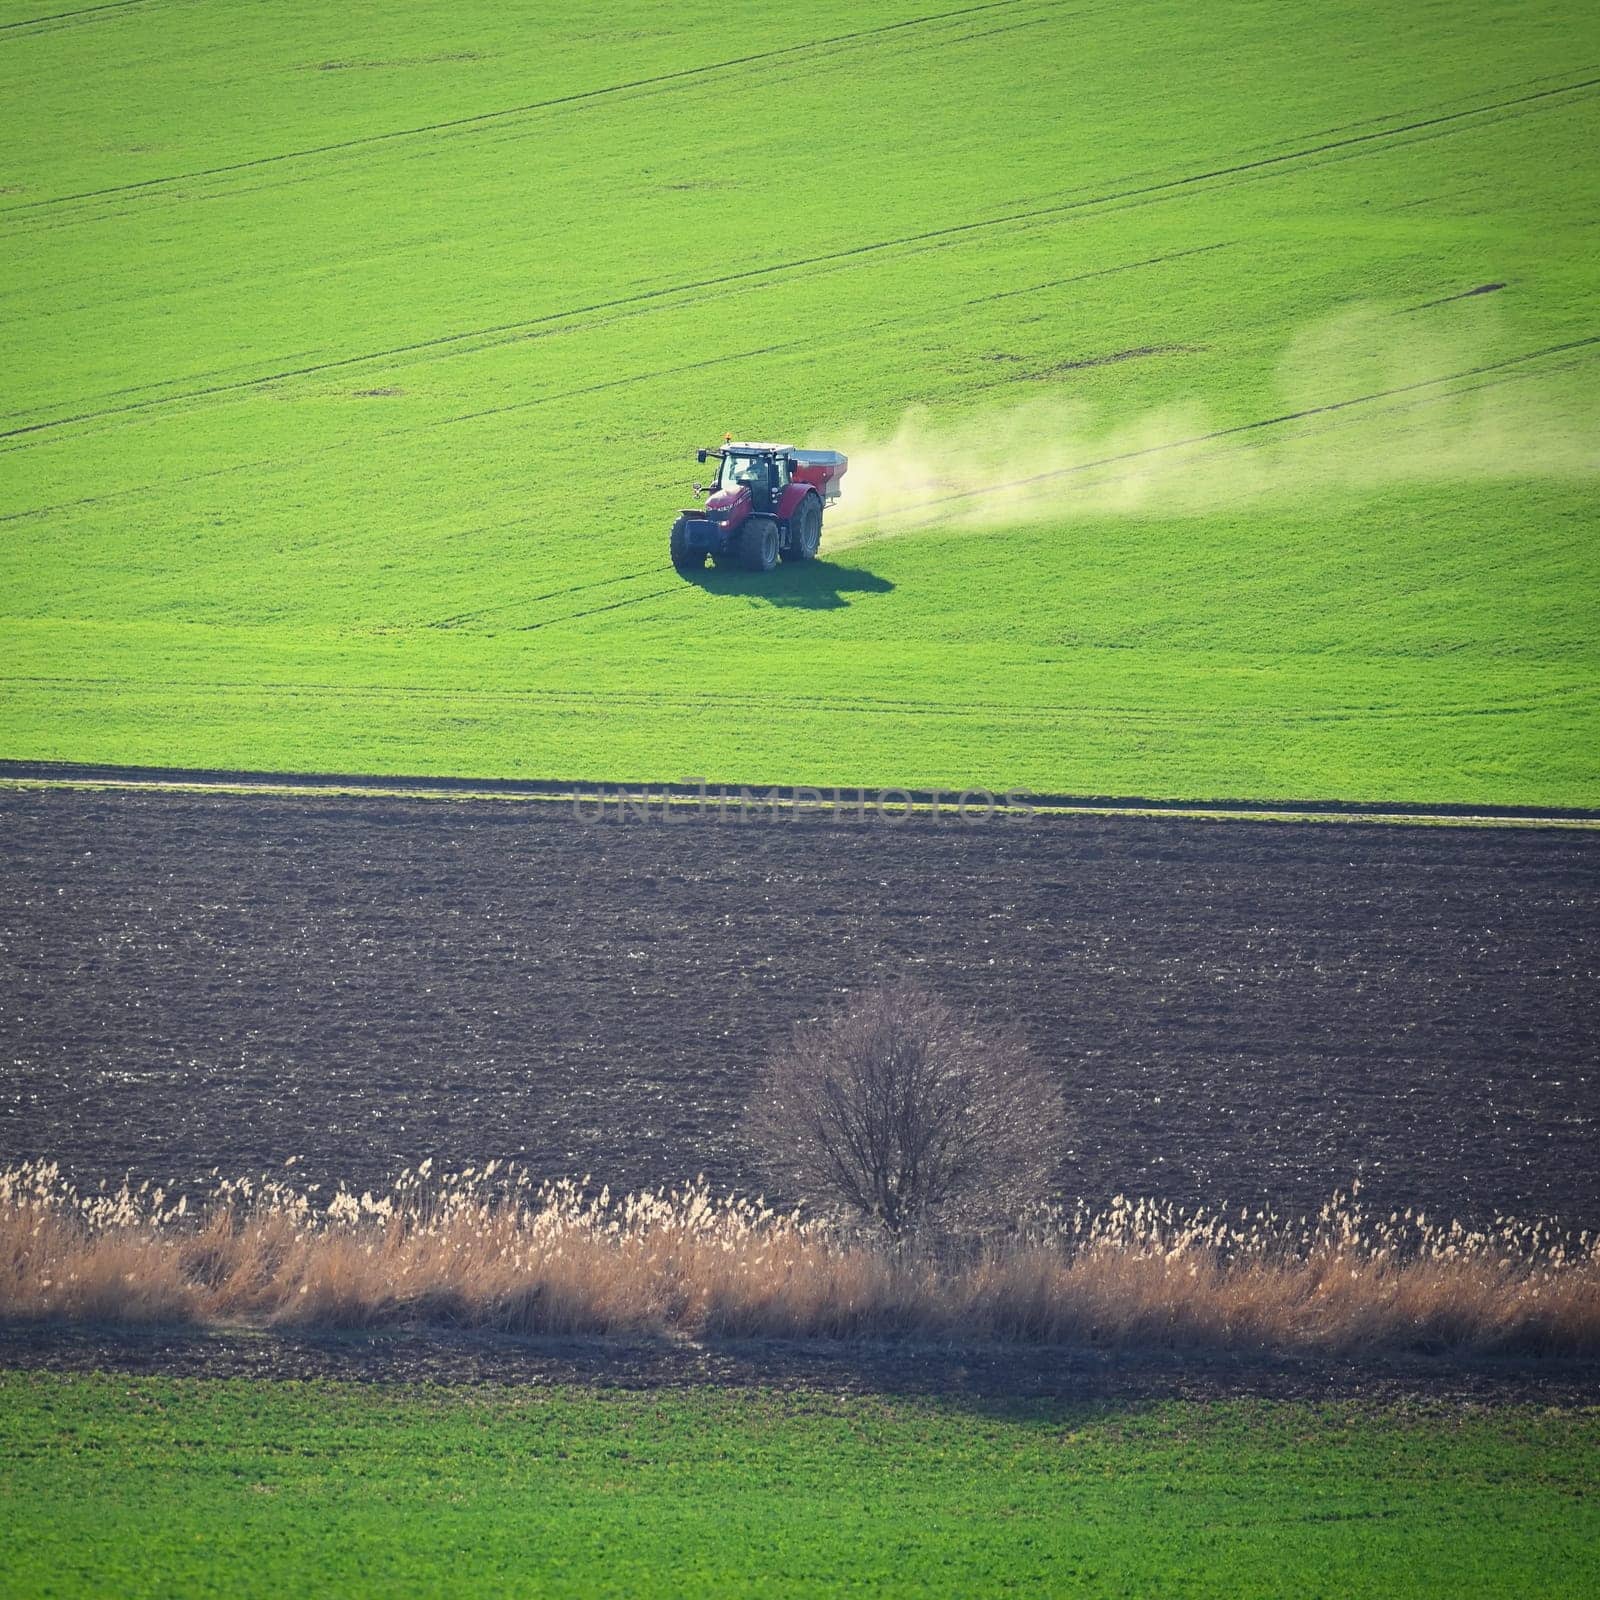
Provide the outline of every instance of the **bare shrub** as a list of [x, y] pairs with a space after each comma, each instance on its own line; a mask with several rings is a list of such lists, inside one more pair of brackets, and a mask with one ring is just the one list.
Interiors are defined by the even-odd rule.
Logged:
[[773, 1063], [745, 1118], [745, 1134], [771, 1175], [788, 1191], [832, 1213], [870, 1222], [897, 1240], [930, 1224], [961, 1230], [1007, 1223], [1047, 1197], [1058, 1159], [1065, 1116], [1063, 1096], [1016, 1037], [980, 1029], [936, 996], [912, 984], [873, 989], [839, 1014], [802, 1027]]

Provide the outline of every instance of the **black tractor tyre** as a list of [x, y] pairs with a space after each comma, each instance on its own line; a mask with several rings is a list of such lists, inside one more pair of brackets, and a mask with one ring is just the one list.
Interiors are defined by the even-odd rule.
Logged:
[[691, 548], [688, 543], [684, 519], [680, 518], [673, 525], [670, 538], [671, 563], [679, 573], [689, 573], [703, 569], [706, 558], [705, 549]]
[[771, 516], [751, 515], [740, 530], [738, 537], [739, 559], [745, 570], [764, 573], [772, 571], [777, 564], [779, 543], [777, 522]]
[[809, 493], [791, 521], [789, 547], [782, 552], [784, 561], [795, 562], [815, 560], [820, 543], [822, 511], [818, 497]]

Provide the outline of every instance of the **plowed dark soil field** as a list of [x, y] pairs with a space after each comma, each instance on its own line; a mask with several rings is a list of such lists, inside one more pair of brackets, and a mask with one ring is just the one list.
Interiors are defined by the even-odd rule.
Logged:
[[565, 804], [65, 792], [0, 796], [6, 911], [0, 942], [4, 1056], [0, 1159], [51, 1157], [82, 1181], [134, 1174], [185, 1183], [279, 1166], [292, 1155], [304, 1180], [374, 1185], [428, 1154], [447, 1167], [514, 1156], [545, 1172], [648, 1185], [706, 1173], [719, 1185], [756, 1186], [734, 1125], [763, 1061], [793, 1025], [879, 975], [908, 972], [996, 1019], [1016, 1018], [1064, 1084], [1073, 1116], [1063, 1191], [1304, 1209], [1358, 1177], [1372, 1203], [1483, 1218], [1503, 1209], [1599, 1226], [1600, 838], [1578, 832], [1253, 823], [1122, 817], [987, 822], [803, 819], [583, 824]]

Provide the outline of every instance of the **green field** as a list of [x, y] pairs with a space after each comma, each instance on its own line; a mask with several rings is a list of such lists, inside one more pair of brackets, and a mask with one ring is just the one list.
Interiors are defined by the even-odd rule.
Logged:
[[704, 1390], [666, 1394], [427, 1389], [9, 1374], [0, 1379], [0, 1587], [6, 1595], [233, 1595], [477, 1592], [532, 1595], [897, 1593], [1270, 1596], [1579, 1595], [1600, 1583], [1600, 1416], [1515, 1409], [1472, 1414], [1374, 1413], [1348, 1405], [1267, 1404], [958, 1408], [922, 1401]]
[[[0, 756], [281, 769], [961, 787], [1186, 796], [1600, 804], [1595, 465], [1600, 366], [1593, 217], [1600, 118], [1600, 11], [1577, 0], [1394, 5], [926, 3], [488, 5], [127, 0], [45, 20], [38, 0], [0, 2], [0, 616]], [[696, 472], [691, 451], [728, 433], [852, 448], [892, 435], [912, 407], [963, 491], [1050, 469], [1049, 486], [971, 526], [843, 504], [815, 568], [686, 584], [666, 564], [666, 531]]]

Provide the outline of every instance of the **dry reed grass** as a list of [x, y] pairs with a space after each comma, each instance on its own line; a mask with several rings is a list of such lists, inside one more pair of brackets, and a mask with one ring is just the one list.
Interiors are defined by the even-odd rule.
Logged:
[[1316, 1218], [1194, 1213], [1151, 1202], [1116, 1201], [1100, 1211], [1043, 1211], [1005, 1238], [982, 1246], [896, 1249], [736, 1197], [714, 1198], [702, 1181], [679, 1190], [617, 1198], [572, 1182], [534, 1185], [525, 1173], [495, 1165], [436, 1178], [427, 1162], [380, 1197], [339, 1192], [326, 1201], [285, 1181], [225, 1181], [196, 1209], [148, 1185], [81, 1196], [47, 1163], [0, 1172], [0, 1318], [12, 1321], [371, 1328], [392, 1325], [466, 1327], [529, 1335], [624, 1334], [1192, 1347], [1370, 1354], [1402, 1352], [1600, 1356], [1600, 1240], [1506, 1219], [1481, 1232], [1408, 1214], [1370, 1219], [1354, 1193], [1337, 1196]]

